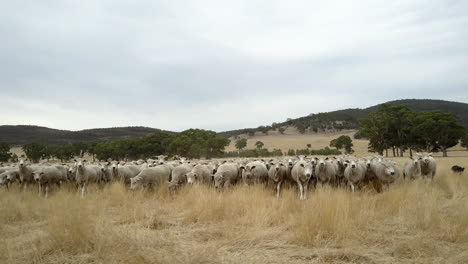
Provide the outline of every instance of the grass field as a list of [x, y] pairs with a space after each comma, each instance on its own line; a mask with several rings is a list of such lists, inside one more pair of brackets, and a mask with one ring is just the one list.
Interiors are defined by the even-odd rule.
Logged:
[[[438, 172], [433, 183], [421, 181], [405, 182], [401, 179], [387, 192], [378, 195], [369, 189], [356, 193], [326, 188], [311, 192], [307, 201], [299, 201], [296, 189], [292, 188], [285, 191], [279, 200], [273, 198], [273, 192], [260, 186], [238, 187], [229, 192], [219, 193], [204, 186], [182, 189], [178, 194], [171, 196], [163, 186], [156, 193], [130, 192], [118, 183], [100, 190], [94, 186], [83, 200], [69, 187], [56, 191], [47, 199], [39, 197], [35, 188], [22, 193], [14, 188], [10, 191], [0, 190], [0, 263], [247, 263], [468, 263], [468, 174], [456, 175], [449, 172], [449, 167], [454, 164], [468, 166], [468, 159], [459, 157], [438, 159]], [[399, 164], [406, 160], [398, 159]]]
[[[339, 132], [315, 133], [307, 132], [301, 135], [294, 127], [288, 127], [283, 135], [276, 131], [271, 131], [266, 135], [262, 133], [258, 132], [253, 136], [248, 136], [246, 133], [240, 136], [247, 139], [247, 145], [246, 149], [254, 149], [256, 141], [261, 141], [265, 144], [264, 147], [269, 149], [270, 151], [274, 149], [280, 149], [284, 152], [286, 152], [290, 149], [307, 149], [307, 144], [311, 144], [311, 149], [321, 149], [329, 146], [330, 141], [342, 135], [346, 135], [351, 137], [353, 141], [353, 147], [356, 155], [360, 156], [375, 155], [375, 153], [368, 153], [368, 140], [364, 139], [354, 139], [353, 136], [356, 132], [356, 130], [344, 130]], [[464, 148], [457, 146], [449, 149], [449, 156], [463, 156], [468, 157], [468, 152]], [[226, 149], [226, 151], [235, 151], [235, 139], [230, 137], [231, 143]], [[435, 153], [434, 156], [442, 156], [442, 153]], [[405, 156], [409, 156], [407, 152]]]

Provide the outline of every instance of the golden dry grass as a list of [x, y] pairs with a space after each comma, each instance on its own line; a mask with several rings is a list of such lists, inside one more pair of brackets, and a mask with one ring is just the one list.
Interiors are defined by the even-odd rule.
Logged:
[[[439, 171], [433, 183], [421, 181], [405, 182], [400, 180], [385, 193], [377, 194], [367, 189], [357, 193], [325, 188], [311, 192], [307, 201], [299, 201], [296, 188], [287, 189], [278, 200], [274, 198], [272, 190], [265, 190], [262, 186], [238, 187], [221, 194], [205, 186], [183, 187], [177, 195], [170, 195], [164, 186], [154, 193], [137, 192], [133, 193], [118, 184], [101, 189], [94, 187], [84, 199], [65, 188], [55, 192], [47, 199], [39, 198], [36, 189], [21, 193], [16, 190], [0, 190], [0, 263], [247, 263], [468, 263], [468, 175], [454, 175], [448, 169], [453, 164], [468, 166], [468, 160], [461, 158], [438, 159]], [[406, 159], [399, 159], [400, 164]]]
[[[354, 139], [353, 137], [357, 130], [345, 130], [337, 132], [318, 133], [308, 132], [301, 134], [293, 127], [288, 127], [283, 135], [276, 131], [271, 131], [266, 135], [260, 132], [256, 132], [254, 136], [249, 136], [246, 134], [239, 135], [243, 138], [247, 138], [247, 145], [246, 149], [252, 149], [256, 148], [255, 144], [257, 141], [261, 141], [265, 144], [264, 147], [270, 150], [276, 149], [280, 149], [284, 152], [286, 152], [290, 149], [307, 149], [307, 144], [311, 144], [312, 149], [321, 149], [329, 146], [330, 141], [342, 135], [350, 136], [353, 140], [353, 148], [356, 155], [360, 156], [375, 155], [375, 153], [368, 153], [368, 140], [364, 139]], [[459, 145], [449, 149], [449, 156], [462, 157], [460, 156], [468, 157], [468, 153], [465, 148], [463, 148]], [[232, 136], [231, 139], [230, 145], [226, 147], [226, 151], [235, 151], [235, 140]], [[434, 153], [435, 156], [442, 156], [442, 153]], [[389, 155], [391, 155], [391, 151], [389, 151]], [[408, 156], [408, 152], [404, 155]]]

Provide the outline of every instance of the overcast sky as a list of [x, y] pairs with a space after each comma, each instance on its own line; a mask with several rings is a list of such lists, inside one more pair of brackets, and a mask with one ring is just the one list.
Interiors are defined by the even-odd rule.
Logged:
[[146, 126], [178, 131], [194, 127], [219, 131], [264, 125], [314, 113], [353, 107], [366, 107], [391, 100], [407, 98], [430, 98], [468, 102], [468, 0], [423, 0], [297, 1], [251, 0], [222, 1], [218, 0], [166, 1], [81, 0], [29, 1], [3, 1], [0, 11], [0, 124], [29, 124], [75, 130], [99, 127], [132, 126]]

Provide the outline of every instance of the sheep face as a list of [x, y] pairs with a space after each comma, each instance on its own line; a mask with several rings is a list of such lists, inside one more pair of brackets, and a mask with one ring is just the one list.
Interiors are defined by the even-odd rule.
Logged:
[[42, 172], [35, 172], [34, 174], [33, 172], [33, 177], [36, 182], [39, 182], [43, 176], [45, 174]]
[[396, 172], [395, 171], [395, 170], [393, 166], [389, 166], [385, 168], [385, 174], [387, 175], [394, 176]]
[[186, 174], [187, 179], [187, 183], [189, 184], [193, 184], [198, 180], [198, 176], [197, 174], [193, 172], [190, 172]]
[[304, 163], [306, 164], [302, 164], [299, 166], [303, 167], [303, 173], [306, 178], [306, 179], [310, 179], [312, 176], [313, 171], [313, 167], [311, 163]]
[[139, 177], [134, 177], [130, 179], [131, 183], [130, 189], [133, 190], [135, 190], [139, 188], [139, 186], [140, 188], [142, 184], [141, 182], [141, 178]]
[[223, 186], [225, 180], [223, 174], [219, 172], [217, 172], [214, 176], [214, 181], [216, 190], [217, 189], [221, 189]]

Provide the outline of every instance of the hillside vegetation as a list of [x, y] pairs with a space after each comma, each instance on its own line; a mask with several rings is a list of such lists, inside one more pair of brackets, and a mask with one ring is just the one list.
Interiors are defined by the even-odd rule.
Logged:
[[[301, 133], [312, 132], [314, 133], [330, 131], [338, 131], [358, 128], [358, 119], [365, 118], [371, 113], [377, 110], [381, 104], [363, 109], [347, 109], [323, 113], [318, 113], [294, 119], [289, 119], [285, 122], [273, 123], [272, 125], [260, 126], [256, 128], [248, 128], [222, 132], [219, 134], [228, 137], [244, 134], [248, 134], [252, 136], [256, 133], [269, 133], [269, 131], [287, 127], [295, 127]], [[464, 127], [468, 128], [468, 104], [462, 103], [439, 100], [419, 99], [407, 99], [403, 100], [398, 100], [387, 102], [386, 104], [407, 106], [412, 112], [417, 112], [438, 110], [452, 113], [455, 117]]]
[[76, 142], [92, 142], [104, 140], [141, 137], [153, 133], [159, 132], [162, 130], [146, 127], [127, 127], [105, 128], [100, 128], [76, 131], [62, 130], [54, 129], [45, 127], [24, 125], [5, 125], [0, 127], [0, 140], [6, 142], [11, 145], [22, 145], [29, 142], [36, 142], [44, 144], [70, 144]]

